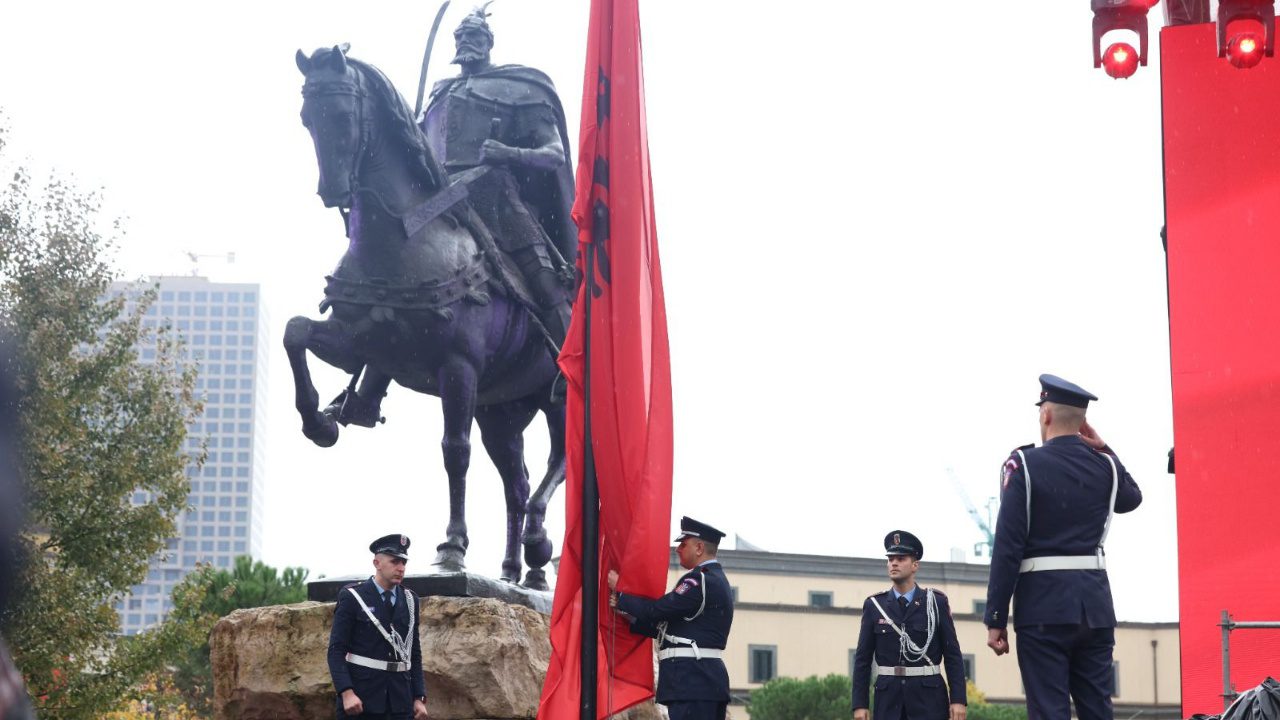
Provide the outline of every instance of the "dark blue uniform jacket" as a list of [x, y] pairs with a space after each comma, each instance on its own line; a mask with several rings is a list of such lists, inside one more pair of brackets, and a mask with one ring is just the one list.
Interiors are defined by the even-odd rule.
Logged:
[[[345, 587], [338, 595], [327, 655], [328, 664], [338, 699], [337, 717], [344, 717], [340, 694], [350, 687], [362, 701], [365, 713], [412, 712], [414, 698], [426, 696], [418, 627], [415, 621], [410, 657], [410, 671], [398, 673], [369, 668], [347, 663], [344, 658], [348, 652], [377, 660], [397, 661], [396, 653]], [[417, 602], [409, 602], [403, 588], [397, 587], [392, 621], [402, 637], [407, 633], [411, 614], [418, 614]], [[353, 586], [384, 628], [388, 619], [376, 584], [370, 579]]]
[[[1091, 628], [1115, 627], [1116, 622], [1106, 570], [1059, 570], [1018, 573], [1022, 559], [1034, 557], [1095, 555], [1107, 517], [1112, 488], [1112, 469], [1105, 456], [1074, 436], [1052, 438], [1041, 447], [1022, 449], [1031, 474], [1030, 533], [1027, 519], [1026, 470], [1015, 450], [1003, 467], [1001, 501], [990, 572], [985, 625], [999, 629], [1008, 626], [1010, 601], [1014, 597], [1015, 625], [1079, 624], [1083, 621]], [[1119, 479], [1114, 512], [1127, 513], [1138, 507], [1143, 495], [1134, 480], [1108, 447], [1105, 451], [1115, 459]]]
[[[631, 631], [651, 637], [658, 637], [658, 623], [667, 622], [667, 634], [692, 640], [702, 649], [725, 649], [733, 617], [733, 603], [730, 585], [720, 564], [713, 562], [694, 569], [682, 576], [672, 591], [656, 600], [620, 593], [617, 608], [634, 618]], [[729, 683], [726, 667], [721, 659], [671, 658], [660, 661], [656, 701], [665, 704], [683, 701], [729, 702]], [[658, 649], [691, 647], [666, 639]]]
[[[942, 666], [946, 679], [945, 685], [942, 675], [911, 677], [878, 676], [874, 679], [876, 691], [874, 717], [895, 720], [902, 718], [905, 705], [905, 718], [938, 720], [948, 718], [949, 704], [966, 704], [966, 685], [963, 662], [948, 598], [936, 589], [937, 618], [933, 640], [925, 650], [927, 658], [936, 666]], [[860, 632], [855, 652], [852, 683], [853, 709], [869, 708], [872, 657], [881, 668], [901, 666], [928, 666], [926, 661], [907, 662], [901, 657], [899, 636], [868, 597], [863, 606]], [[889, 589], [873, 597], [898, 627], [904, 629], [917, 646], [924, 647], [927, 636], [926, 588], [917, 586], [912, 602], [903, 610]]]

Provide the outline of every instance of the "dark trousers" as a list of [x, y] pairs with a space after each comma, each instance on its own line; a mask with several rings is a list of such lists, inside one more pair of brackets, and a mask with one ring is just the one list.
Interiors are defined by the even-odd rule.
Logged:
[[689, 701], [687, 702], [673, 702], [665, 704], [670, 720], [725, 720], [727, 703], [711, 701]]
[[1069, 720], [1071, 716], [1070, 701], [1074, 701], [1078, 720], [1113, 720], [1112, 696], [1114, 679], [1113, 663], [1114, 628], [1091, 628], [1081, 623], [1065, 625], [1033, 625], [1016, 627], [1017, 652], [1027, 703], [1029, 720]]

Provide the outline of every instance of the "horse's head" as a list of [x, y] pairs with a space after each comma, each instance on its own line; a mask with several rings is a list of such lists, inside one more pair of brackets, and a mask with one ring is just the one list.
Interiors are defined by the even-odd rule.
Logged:
[[319, 168], [319, 183], [318, 192], [326, 207], [351, 207], [361, 161], [368, 141], [366, 124], [371, 113], [367, 91], [358, 68], [347, 60], [344, 46], [316, 50], [309, 58], [301, 49], [296, 53], [296, 63], [306, 79], [302, 92], [304, 98], [301, 120], [312, 136]]
[[366, 154], [386, 153], [367, 167], [369, 173], [387, 172], [386, 163], [398, 164], [408, 176], [383, 182], [408, 182], [420, 192], [433, 193], [444, 185], [444, 172], [432, 156], [409, 107], [384, 74], [371, 65], [346, 55], [346, 44], [316, 51], [309, 57], [299, 50], [295, 60], [304, 77], [302, 121], [312, 135], [320, 173], [319, 194], [327, 207], [351, 207], [357, 193], [368, 187], [370, 178], [361, 178]]

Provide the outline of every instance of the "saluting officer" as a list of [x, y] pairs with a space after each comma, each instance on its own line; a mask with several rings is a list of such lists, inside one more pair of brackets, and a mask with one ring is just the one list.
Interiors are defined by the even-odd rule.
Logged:
[[656, 702], [666, 705], [670, 720], [724, 720], [730, 696], [728, 675], [722, 657], [732, 623], [733, 607], [731, 587], [716, 556], [719, 543], [724, 533], [704, 523], [683, 516], [681, 520], [681, 532], [675, 540], [681, 566], [687, 570], [671, 592], [655, 600], [617, 592], [618, 573], [610, 570], [607, 581], [611, 590], [610, 604], [615, 610], [632, 618], [631, 627], [633, 632], [658, 639], [660, 660]]
[[917, 537], [906, 531], [894, 530], [885, 537], [888, 574], [893, 584], [892, 588], [867, 598], [863, 605], [861, 627], [855, 652], [852, 686], [854, 720], [868, 720], [869, 690], [873, 656], [877, 667], [874, 720], [964, 720], [967, 708], [966, 689], [963, 661], [947, 596], [940, 591], [916, 585], [915, 578], [924, 547]]
[[1001, 507], [995, 536], [987, 598], [988, 644], [998, 656], [1010, 651], [1007, 630], [1010, 600], [1014, 597], [1019, 662], [1030, 720], [1068, 720], [1071, 716], [1070, 698], [1080, 720], [1112, 719], [1112, 665], [1115, 619], [1103, 547], [1113, 514], [1133, 511], [1143, 500], [1140, 489], [1112, 451], [1085, 419], [1088, 403], [1098, 398], [1072, 382], [1048, 374], [1040, 376], [1039, 418], [1042, 447], [1021, 446], [1008, 457], [1002, 471]]
[[406, 536], [393, 534], [375, 540], [370, 546], [375, 573], [370, 579], [344, 587], [338, 595], [327, 655], [328, 663], [334, 686], [338, 694], [337, 717], [427, 720], [426, 696], [419, 637], [417, 632], [418, 604], [414, 593], [401, 586], [410, 542]]

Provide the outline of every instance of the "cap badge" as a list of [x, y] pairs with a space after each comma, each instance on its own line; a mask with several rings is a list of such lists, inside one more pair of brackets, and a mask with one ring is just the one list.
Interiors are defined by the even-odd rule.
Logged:
[[900, 534], [896, 533], [893, 536], [893, 544], [896, 545], [901, 545]]

